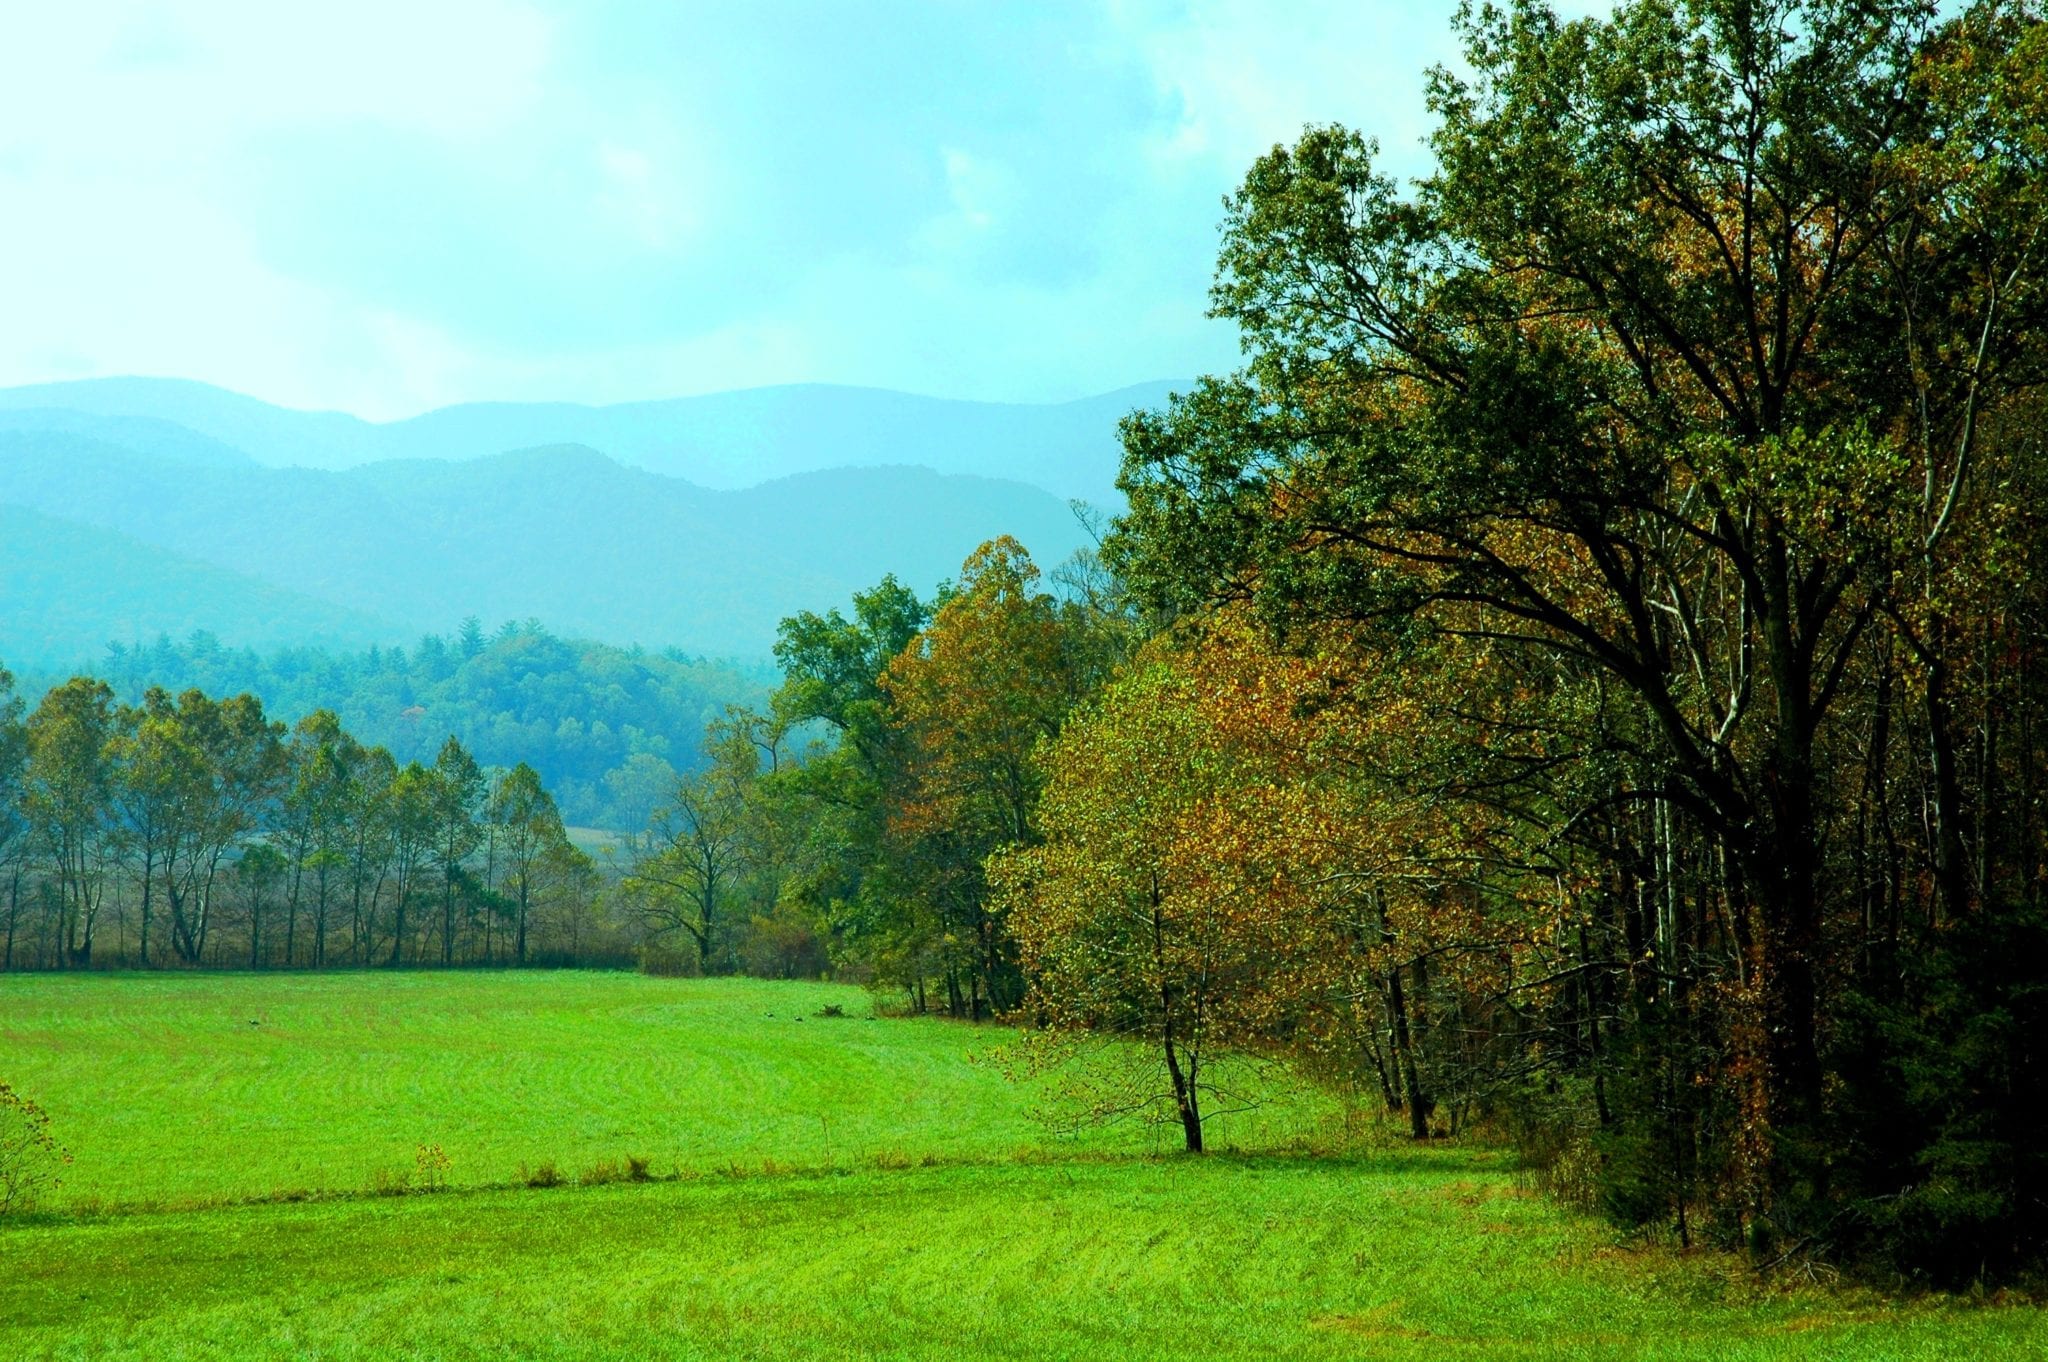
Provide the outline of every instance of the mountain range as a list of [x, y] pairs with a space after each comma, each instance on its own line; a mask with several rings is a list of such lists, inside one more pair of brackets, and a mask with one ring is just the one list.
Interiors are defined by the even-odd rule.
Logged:
[[524, 447], [578, 444], [601, 450], [619, 462], [715, 489], [739, 489], [778, 477], [835, 467], [911, 464], [943, 473], [1001, 477], [1039, 486], [1057, 496], [1107, 503], [1120, 460], [1115, 424], [1129, 410], [1163, 404], [1173, 384], [1148, 383], [1061, 404], [1019, 404], [958, 401], [877, 389], [815, 384], [768, 387], [607, 406], [501, 402], [458, 404], [399, 421], [376, 423], [342, 413], [298, 411], [188, 380], [124, 377], [0, 388], [0, 426], [44, 423], [53, 411], [82, 431], [126, 443], [175, 445], [181, 456], [208, 462], [241, 459], [272, 467], [296, 466], [334, 470], [394, 459], [470, 460]]
[[836, 605], [888, 572], [926, 592], [986, 537], [1013, 533], [1049, 568], [1087, 540], [1066, 499], [1108, 500], [1116, 463], [1115, 419], [1165, 396], [1163, 384], [1047, 407], [953, 402], [871, 390], [806, 385], [601, 408], [556, 404], [469, 404], [390, 424], [281, 408], [207, 385], [159, 379], [113, 379], [0, 390], [0, 659], [68, 664], [120, 643], [204, 627], [232, 645], [393, 643], [463, 619], [541, 618], [552, 628], [597, 639], [740, 657], [763, 656], [783, 615]]

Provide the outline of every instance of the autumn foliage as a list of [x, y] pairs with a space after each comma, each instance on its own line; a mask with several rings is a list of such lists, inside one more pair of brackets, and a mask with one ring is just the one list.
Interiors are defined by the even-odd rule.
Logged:
[[930, 606], [877, 591], [856, 621], [802, 617], [786, 629], [787, 713], [835, 724], [842, 743], [810, 767], [810, 806], [846, 834], [812, 897], [845, 959], [965, 1017], [995, 1009], [1052, 1036], [1121, 1037], [1157, 1079], [1099, 1113], [1171, 1119], [1199, 1150], [1221, 1052], [1279, 1060], [1382, 1105], [1417, 1139], [1481, 1129], [1516, 1142], [1548, 1185], [1652, 1232], [1745, 1245], [1765, 1264], [1829, 1256], [1950, 1282], [2040, 1263], [2048, 1168], [2023, 1114], [2042, 1104], [2048, 865], [2048, 542], [2040, 396], [2048, 376], [2048, 24], [2029, 0], [1986, 0], [1950, 14], [1904, 0], [1633, 0], [1610, 18], [1567, 23], [1536, 2], [1464, 12], [1465, 73], [1432, 76], [1433, 173], [1399, 185], [1362, 134], [1322, 126], [1259, 159], [1228, 204], [1213, 304], [1243, 335], [1248, 362], [1124, 423], [1127, 508], [1096, 558], [1046, 592], [1017, 544], [988, 544]]

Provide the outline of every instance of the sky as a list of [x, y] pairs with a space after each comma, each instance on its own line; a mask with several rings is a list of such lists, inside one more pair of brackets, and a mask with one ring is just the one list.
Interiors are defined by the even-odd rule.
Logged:
[[622, 401], [788, 382], [844, 382], [986, 401], [1054, 401], [1234, 366], [1235, 334], [1204, 315], [1223, 198], [1258, 154], [1312, 122], [1341, 121], [1377, 136], [1393, 169], [1423, 169], [1425, 68], [1453, 57], [1449, 0], [846, 0], [842, 3], [607, 3], [602, 0], [357, 0], [347, 4], [0, 0], [0, 385], [129, 373], [201, 379], [283, 404], [389, 419], [468, 399]]

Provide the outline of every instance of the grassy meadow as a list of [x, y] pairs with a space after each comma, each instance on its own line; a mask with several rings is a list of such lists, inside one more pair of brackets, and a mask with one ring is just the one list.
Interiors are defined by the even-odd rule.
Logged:
[[[854, 986], [740, 980], [663, 980], [622, 972], [528, 972], [0, 976], [0, 1043], [10, 1081], [42, 1102], [76, 1159], [67, 1188], [74, 1204], [161, 1205], [375, 1188], [413, 1171], [418, 1144], [438, 1144], [449, 1158], [448, 1182], [457, 1187], [506, 1183], [547, 1162], [570, 1180], [602, 1162], [643, 1157], [659, 1173], [976, 1159], [1079, 1149], [1126, 1152], [1160, 1147], [1166, 1133], [1128, 1128], [1061, 1137], [1032, 1116], [1040, 1098], [976, 1059], [1004, 1040], [1003, 1033], [928, 1019], [871, 1020], [869, 995]], [[1293, 1106], [1255, 1114], [1243, 1136], [1264, 1146], [1295, 1135]]]
[[[76, 1161], [65, 1189], [37, 1215], [0, 1227], [0, 1357], [1074, 1357], [1982, 1359], [2048, 1357], [2048, 1313], [2024, 1304], [1888, 1299], [1840, 1287], [1759, 1285], [1731, 1259], [1619, 1244], [1610, 1230], [1520, 1189], [1506, 1156], [1483, 1149], [1366, 1144], [1332, 1152], [1333, 1104], [1299, 1099], [1218, 1123], [1219, 1154], [1192, 1161], [1142, 1127], [1060, 1134], [1033, 1116], [1047, 1096], [977, 1061], [1004, 1033], [932, 1021], [867, 1020], [867, 996], [845, 987], [570, 973], [0, 977], [0, 1074], [44, 1102]], [[440, 1194], [384, 1195], [415, 1175], [418, 1144], [439, 1143], [450, 1163]], [[628, 1156], [647, 1160], [652, 1182], [610, 1182]], [[543, 1163], [558, 1169], [563, 1186], [521, 1186]]]

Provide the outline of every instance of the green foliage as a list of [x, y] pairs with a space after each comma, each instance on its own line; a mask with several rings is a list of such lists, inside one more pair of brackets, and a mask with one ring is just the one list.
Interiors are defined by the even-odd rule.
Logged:
[[1004, 910], [990, 895], [983, 866], [993, 852], [1035, 840], [1034, 813], [1041, 783], [1034, 752], [1129, 652], [1136, 630], [1128, 605], [1092, 555], [1082, 553], [1057, 570], [1049, 593], [1023, 544], [1006, 535], [980, 546], [928, 604], [891, 577], [853, 598], [853, 615], [804, 613], [784, 620], [776, 653], [786, 675], [764, 715], [737, 710], [707, 750], [726, 752], [744, 780], [730, 787], [751, 811], [748, 841], [755, 902], [750, 958], [773, 963], [773, 974], [793, 970], [795, 957], [823, 950], [849, 976], [904, 990], [916, 1012], [934, 1008], [976, 1019], [1016, 1008], [1024, 988]]
[[2040, 1138], [2038, 1113], [2048, 1106], [2048, 986], [2039, 963], [2048, 957], [2048, 911], [2025, 904], [1952, 923], [1942, 947], [1906, 962], [1906, 988], [1890, 996], [1852, 996], [1840, 1061], [1852, 1080], [1842, 1124], [1858, 1135], [1841, 1160], [1857, 1186], [1898, 1189], [1846, 1206], [1839, 1237], [1881, 1257], [1899, 1276], [1953, 1288], [2013, 1275], [2031, 1265], [2039, 1235], [2040, 1208], [2048, 1205], [2048, 1152]]
[[219, 966], [237, 958], [224, 943], [233, 932], [248, 967], [384, 963], [528, 961], [530, 928], [545, 931], [547, 959], [625, 956], [631, 943], [590, 931], [600, 880], [592, 860], [572, 844], [552, 797], [529, 765], [487, 773], [456, 737], [446, 739], [432, 766], [398, 763], [383, 747], [365, 748], [327, 710], [316, 710], [287, 731], [249, 693], [218, 700], [195, 688], [176, 696], [151, 686], [136, 706], [117, 706], [106, 683], [80, 676], [50, 690], [27, 719], [0, 671], [0, 968], [84, 968], [96, 964]]
[[437, 1193], [447, 1189], [452, 1162], [440, 1144], [419, 1144], [415, 1149], [414, 1170], [415, 1185], [421, 1193]]
[[701, 731], [730, 704], [752, 702], [767, 692], [766, 671], [691, 657], [558, 639], [530, 620], [508, 624], [471, 654], [463, 641], [427, 635], [411, 650], [373, 648], [356, 653], [297, 647], [268, 654], [224, 648], [210, 634], [196, 633], [182, 644], [165, 638], [139, 648], [114, 643], [94, 669], [121, 693], [139, 695], [151, 685], [173, 692], [195, 687], [211, 694], [255, 693], [272, 714], [294, 720], [327, 709], [364, 744], [390, 749], [401, 762], [431, 759], [443, 740], [452, 735], [484, 766], [532, 765], [555, 794], [568, 822], [634, 833], [644, 825], [646, 811], [629, 774], [642, 761], [688, 771], [697, 766]]
[[[1433, 171], [1407, 187], [1378, 172], [1368, 137], [1322, 126], [1259, 159], [1228, 203], [1213, 302], [1245, 334], [1248, 366], [1125, 422], [1127, 516], [1107, 544], [1108, 561], [1164, 616], [1251, 600], [1280, 639], [1351, 647], [1358, 687], [1405, 675], [1431, 741], [1398, 774], [1413, 806], [1459, 808], [1471, 836], [1435, 855], [1479, 917], [1448, 949], [1525, 952], [1512, 985], [1476, 978], [1456, 993], [1481, 1042], [1461, 1055], [1467, 1091], [1563, 1123], [1545, 1146], [1599, 1152], [1602, 1200], [1624, 1222], [1747, 1240], [1765, 1259], [1843, 1251], [1956, 1277], [1959, 1245], [1989, 1233], [1985, 1270], [2014, 1275], [2048, 1254], [2037, 1190], [2007, 1131], [2034, 1103], [2026, 1082], [2004, 1083], [2040, 964], [1994, 984], [1969, 943], [2031, 929], [2048, 872], [2032, 806], [2047, 762], [2038, 638], [2048, 601], [2038, 516], [2040, 385], [2048, 370], [2047, 18], [2031, 0], [1942, 9], [1912, 0], [1640, 0], [1570, 23], [1538, 0], [1459, 9], [1464, 64], [1431, 74]], [[1429, 657], [1462, 661], [1463, 683], [1440, 689]], [[1860, 998], [1883, 1017], [1842, 1048]], [[1886, 1084], [1917, 1095], [1913, 1120], [1888, 1110]]]

